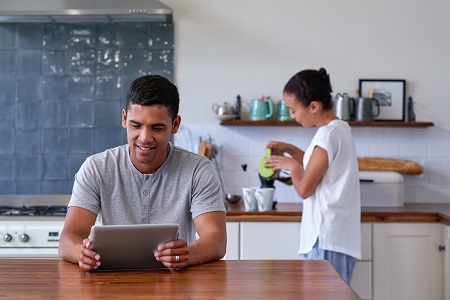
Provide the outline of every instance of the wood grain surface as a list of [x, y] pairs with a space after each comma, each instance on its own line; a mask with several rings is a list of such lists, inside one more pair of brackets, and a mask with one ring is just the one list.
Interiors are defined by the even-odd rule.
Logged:
[[[361, 222], [440, 222], [450, 226], [450, 204], [411, 204], [407, 203], [401, 207], [361, 207]], [[259, 222], [263, 221], [290, 222], [301, 221], [303, 207], [301, 203], [278, 203], [275, 210], [264, 212], [246, 212], [244, 205], [241, 200], [238, 204], [227, 204], [227, 221], [231, 222], [235, 221], [240, 222]]]
[[348, 299], [360, 299], [357, 295], [340, 277], [327, 261], [280, 260], [248, 261], [220, 261], [188, 268], [182, 271], [165, 270], [97, 272], [84, 272], [76, 265], [61, 260], [39, 259], [0, 259], [0, 299], [7, 299], [195, 299]]

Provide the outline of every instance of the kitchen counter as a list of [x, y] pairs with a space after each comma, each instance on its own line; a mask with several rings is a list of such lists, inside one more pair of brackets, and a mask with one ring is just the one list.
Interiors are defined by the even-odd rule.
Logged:
[[[406, 204], [401, 207], [362, 207], [361, 212], [361, 222], [440, 222], [450, 226], [450, 204]], [[227, 204], [227, 221], [301, 221], [302, 207], [302, 203], [278, 203], [275, 210], [264, 212], [246, 212], [243, 203]]]
[[166, 269], [142, 271], [84, 272], [77, 265], [61, 260], [0, 259], [0, 298], [15, 299], [113, 299], [139, 298], [146, 299], [152, 298], [163, 299], [347, 299], [360, 299], [357, 295], [341, 278], [327, 261], [279, 260], [241, 260], [227, 261], [223, 260], [188, 268], [182, 271], [175, 271]]

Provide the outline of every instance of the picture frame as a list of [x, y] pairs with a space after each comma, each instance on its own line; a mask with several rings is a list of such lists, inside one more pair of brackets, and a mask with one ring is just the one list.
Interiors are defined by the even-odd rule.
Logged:
[[406, 81], [403, 79], [359, 79], [359, 89], [361, 97], [368, 97], [371, 89], [373, 88], [373, 98], [377, 99], [380, 105], [380, 112], [378, 116], [374, 117], [374, 121], [394, 121], [405, 122], [405, 99]]

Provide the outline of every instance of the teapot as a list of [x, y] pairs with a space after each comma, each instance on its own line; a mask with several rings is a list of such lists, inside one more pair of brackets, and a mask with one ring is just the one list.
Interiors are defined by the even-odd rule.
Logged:
[[230, 104], [226, 102], [224, 102], [224, 103], [220, 105], [216, 103], [215, 102], [212, 106], [212, 109], [215, 114], [220, 116], [223, 115], [233, 115], [237, 114], [238, 110], [237, 106], [235, 105]]

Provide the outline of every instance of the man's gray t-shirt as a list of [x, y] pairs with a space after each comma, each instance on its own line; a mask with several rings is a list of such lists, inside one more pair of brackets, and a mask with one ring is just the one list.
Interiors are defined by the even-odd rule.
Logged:
[[165, 162], [154, 174], [142, 174], [133, 165], [130, 158], [128, 145], [123, 145], [88, 157], [76, 175], [69, 207], [74, 206], [89, 210], [98, 215], [98, 221], [105, 225], [177, 223], [180, 225], [179, 232], [179, 237], [191, 244], [195, 241], [195, 230], [193, 219], [202, 214], [215, 211], [225, 211], [223, 192], [220, 187], [217, 174], [211, 161], [205, 157], [170, 144], [170, 152]]

